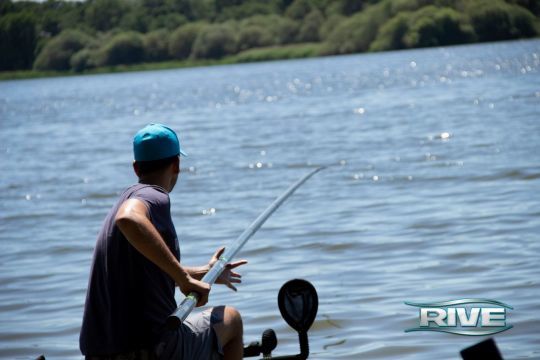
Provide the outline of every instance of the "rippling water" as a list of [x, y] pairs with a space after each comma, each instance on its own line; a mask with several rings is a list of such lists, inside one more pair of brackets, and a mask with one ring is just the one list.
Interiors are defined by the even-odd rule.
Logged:
[[515, 328], [495, 336], [505, 358], [540, 358], [539, 276], [540, 244], [540, 40], [528, 41], [178, 70], [0, 82], [0, 357], [28, 359], [43, 353], [51, 359], [79, 359], [78, 337], [93, 246], [102, 220], [120, 192], [136, 180], [131, 170], [131, 137], [137, 129], [150, 122], [164, 122], [179, 130], [187, 153], [180, 183], [170, 197], [185, 263], [198, 264], [207, 260], [218, 246], [231, 242], [283, 190], [315, 165], [334, 165], [305, 184], [247, 244], [241, 255], [251, 261], [244, 269], [244, 281], [237, 295], [215, 286], [210, 303], [235, 305], [243, 313], [247, 341], [256, 340], [267, 326], [276, 329], [280, 343], [276, 355], [297, 352], [295, 336], [280, 317], [275, 298], [281, 285], [294, 276], [309, 279], [319, 291], [319, 315], [310, 333], [312, 359], [394, 358], [407, 359], [459, 358], [458, 350], [481, 339], [440, 333], [404, 333], [404, 329], [417, 324], [417, 311], [403, 302], [471, 298], [492, 298], [514, 306], [507, 319]]

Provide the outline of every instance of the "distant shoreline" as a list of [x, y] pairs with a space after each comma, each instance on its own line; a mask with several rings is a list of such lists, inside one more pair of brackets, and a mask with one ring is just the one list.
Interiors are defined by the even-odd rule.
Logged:
[[221, 65], [226, 65], [295, 59], [324, 57], [329, 56], [345, 56], [386, 52], [406, 51], [422, 49], [439, 48], [488, 44], [535, 41], [540, 40], [540, 36], [536, 38], [520, 39], [491, 42], [482, 42], [442, 46], [392, 50], [351, 54], [331, 55], [321, 55], [319, 51], [323, 45], [319, 43], [309, 43], [259, 48], [247, 50], [238, 54], [225, 57], [221, 59], [203, 59], [191, 60], [171, 61], [102, 67], [78, 72], [72, 71], [40, 71], [32, 70], [10, 71], [0, 72], [0, 81], [18, 80], [44, 78], [90, 75], [145, 71], [165, 70], [201, 67]]
[[388, 0], [351, 1], [347, 0], [276, 0], [264, 2], [248, 0], [228, 1], [168, 1], [112, 0], [78, 1], [53, 0], [42, 2], [5, 0], [0, 7], [0, 73], [0, 80], [167, 69], [340, 55], [482, 43], [540, 37], [540, 3], [535, 1], [497, 0], [398, 1]]
[[103, 74], [142, 71], [165, 70], [181, 68], [188, 68], [221, 65], [248, 63], [267, 61], [321, 57], [320, 50], [323, 44], [317, 43], [304, 43], [300, 44], [255, 48], [247, 50], [235, 55], [227, 56], [220, 59], [203, 59], [170, 61], [101, 67], [79, 72], [71, 71], [48, 71], [28, 70], [8, 71], [0, 72], [0, 81], [70, 76]]

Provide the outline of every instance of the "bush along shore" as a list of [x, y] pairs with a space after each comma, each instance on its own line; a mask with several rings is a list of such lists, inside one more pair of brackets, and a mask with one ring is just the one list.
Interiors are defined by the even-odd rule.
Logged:
[[540, 2], [533, 0], [311, 0], [118, 0], [59, 1], [51, 0], [43, 2], [0, 0], [0, 79], [172, 68], [296, 58], [484, 42], [536, 37], [540, 34]]

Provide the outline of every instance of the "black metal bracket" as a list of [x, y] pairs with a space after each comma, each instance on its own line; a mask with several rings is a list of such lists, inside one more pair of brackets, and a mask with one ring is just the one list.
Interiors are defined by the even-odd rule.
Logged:
[[278, 305], [283, 318], [299, 334], [300, 354], [272, 357], [271, 352], [277, 347], [277, 339], [275, 333], [272, 329], [265, 330], [262, 336], [262, 341], [250, 343], [244, 350], [244, 357], [259, 356], [262, 352], [264, 359], [295, 360], [304, 360], [308, 358], [309, 354], [309, 350], [308, 331], [315, 319], [318, 308], [318, 298], [317, 293], [312, 284], [305, 280], [295, 279], [284, 284], [280, 290], [278, 296]]

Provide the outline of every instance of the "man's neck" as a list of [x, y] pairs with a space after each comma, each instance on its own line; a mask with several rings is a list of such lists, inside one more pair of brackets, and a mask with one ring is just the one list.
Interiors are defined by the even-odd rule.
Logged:
[[158, 186], [164, 189], [168, 192], [170, 192], [170, 181], [163, 176], [155, 175], [147, 175], [139, 178], [139, 183], [143, 184], [154, 185]]

